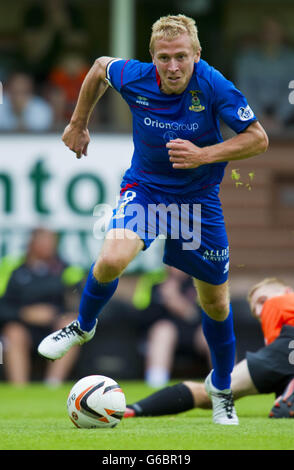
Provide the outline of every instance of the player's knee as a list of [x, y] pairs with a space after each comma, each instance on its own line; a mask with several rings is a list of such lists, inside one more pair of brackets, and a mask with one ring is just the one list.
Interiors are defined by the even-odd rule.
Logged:
[[229, 304], [227, 300], [223, 299], [216, 299], [216, 300], [209, 302], [202, 302], [202, 307], [206, 314], [213, 319], [219, 321], [224, 321], [227, 317], [229, 313]]
[[113, 253], [109, 253], [101, 256], [95, 265], [93, 269], [93, 273], [96, 279], [101, 283], [105, 282], [110, 282], [120, 276], [120, 275], [127, 266], [129, 261], [122, 255], [117, 255]]

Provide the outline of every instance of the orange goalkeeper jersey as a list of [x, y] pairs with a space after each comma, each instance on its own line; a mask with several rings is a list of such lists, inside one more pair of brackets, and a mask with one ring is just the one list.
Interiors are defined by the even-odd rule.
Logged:
[[261, 315], [261, 323], [263, 334], [264, 334], [265, 342], [267, 345], [274, 341], [279, 335], [282, 327], [285, 325], [289, 325], [294, 326], [294, 293], [290, 293], [285, 295], [274, 297], [267, 300], [264, 304]]

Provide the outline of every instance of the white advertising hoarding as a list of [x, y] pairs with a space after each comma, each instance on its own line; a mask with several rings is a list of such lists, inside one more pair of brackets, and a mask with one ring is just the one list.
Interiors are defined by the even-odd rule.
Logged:
[[[0, 256], [22, 253], [31, 229], [40, 226], [48, 227], [60, 233], [60, 253], [67, 262], [80, 264], [86, 267], [96, 259], [103, 241], [103, 235], [97, 236], [95, 229], [96, 217], [93, 211], [100, 203], [115, 207], [119, 193], [122, 175], [129, 166], [133, 151], [132, 137], [128, 135], [100, 135], [92, 135], [87, 157], [78, 160], [73, 153], [64, 146], [60, 135], [0, 135]], [[140, 269], [146, 270], [158, 268], [162, 257], [162, 240], [156, 240], [148, 250], [148, 256], [145, 251], [131, 264], [129, 271]]]

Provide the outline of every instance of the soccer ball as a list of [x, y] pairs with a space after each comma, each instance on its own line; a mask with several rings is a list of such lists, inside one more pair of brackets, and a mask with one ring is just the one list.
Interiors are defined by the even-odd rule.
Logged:
[[70, 420], [79, 428], [113, 428], [119, 423], [123, 416], [126, 408], [125, 396], [119, 385], [112, 379], [108, 377], [100, 375], [91, 375], [81, 379], [72, 387], [67, 400], [67, 408]]

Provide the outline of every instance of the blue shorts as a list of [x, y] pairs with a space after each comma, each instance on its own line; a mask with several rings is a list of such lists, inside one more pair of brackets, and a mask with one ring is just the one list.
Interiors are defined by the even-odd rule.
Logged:
[[194, 194], [185, 195], [169, 194], [151, 189], [143, 185], [135, 183], [128, 183], [122, 190], [118, 204], [112, 215], [108, 230], [117, 228], [130, 230], [138, 235], [144, 243], [145, 251], [158, 236], [166, 238], [163, 262], [181, 270], [197, 279], [216, 285], [224, 283], [228, 279], [229, 261], [229, 249], [228, 242], [221, 205], [218, 195], [219, 189], [218, 185]]

